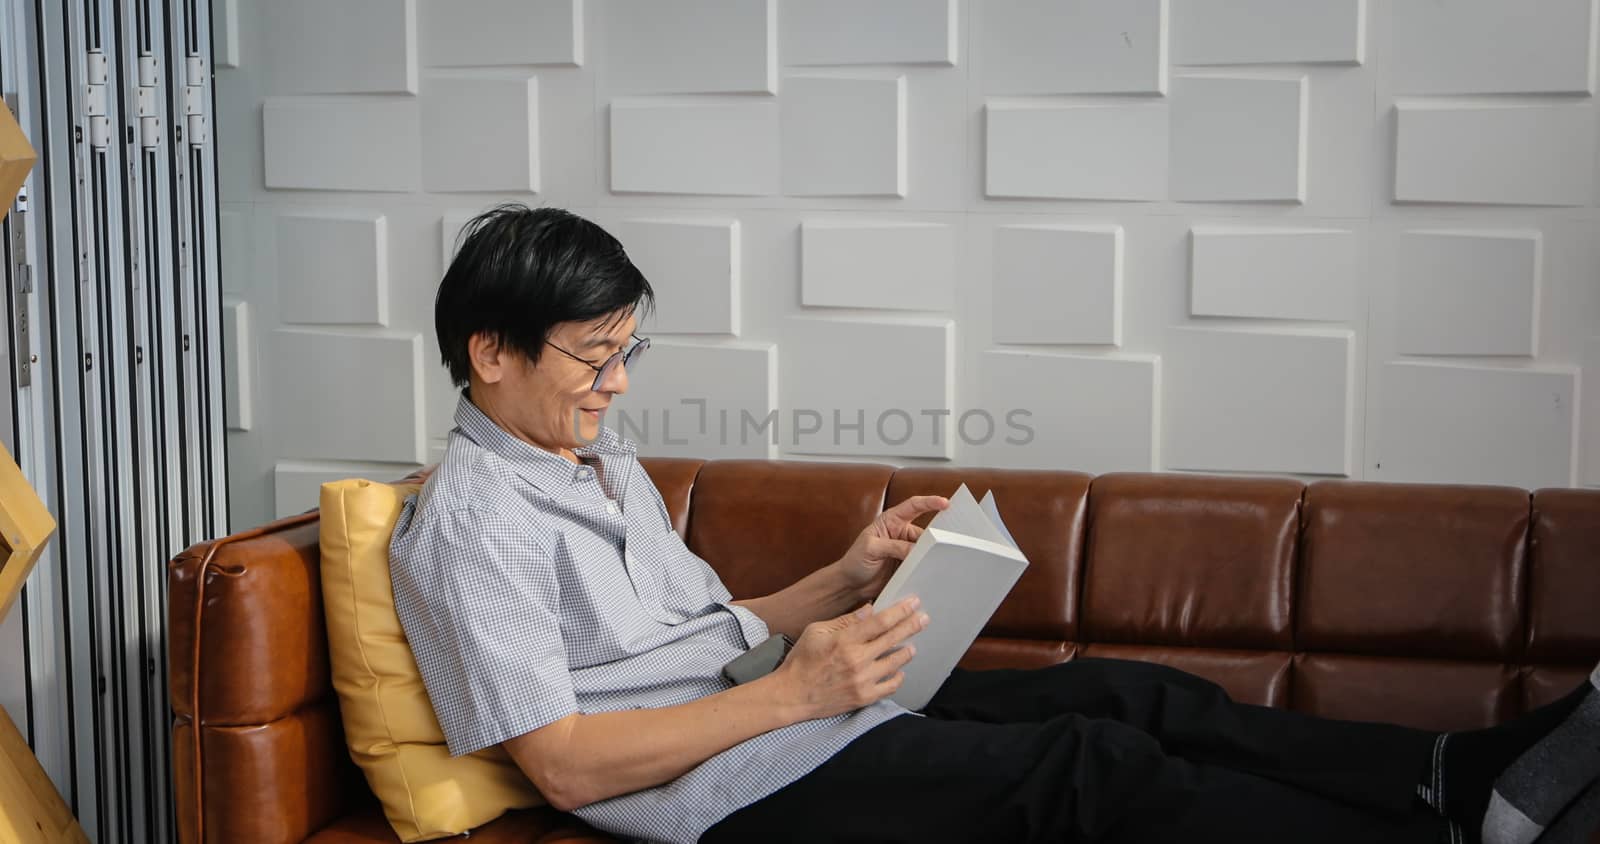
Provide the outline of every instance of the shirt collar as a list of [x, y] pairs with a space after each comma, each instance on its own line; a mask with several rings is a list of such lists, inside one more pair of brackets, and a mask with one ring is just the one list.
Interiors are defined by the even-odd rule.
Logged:
[[[459, 397], [455, 417], [457, 429], [475, 443], [506, 459], [520, 476], [536, 487], [552, 495], [562, 494], [576, 482], [590, 477], [592, 467], [573, 463], [554, 453], [535, 446], [512, 435], [486, 416], [470, 399], [464, 390]], [[594, 440], [573, 450], [580, 460], [598, 462], [602, 468], [608, 485], [626, 480], [626, 464], [636, 458], [637, 446], [634, 442], [622, 437], [613, 429], [601, 426]]]

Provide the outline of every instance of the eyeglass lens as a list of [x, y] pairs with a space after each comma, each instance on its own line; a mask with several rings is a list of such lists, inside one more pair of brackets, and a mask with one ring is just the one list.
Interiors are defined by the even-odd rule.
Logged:
[[647, 337], [639, 341], [632, 347], [625, 352], [620, 352], [607, 359], [597, 374], [592, 390], [598, 391], [600, 387], [619, 364], [629, 371], [641, 359], [650, 342]]

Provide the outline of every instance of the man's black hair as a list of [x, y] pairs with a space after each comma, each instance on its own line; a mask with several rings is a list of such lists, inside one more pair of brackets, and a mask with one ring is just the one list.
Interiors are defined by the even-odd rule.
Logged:
[[653, 308], [654, 292], [617, 240], [598, 225], [562, 209], [505, 204], [472, 218], [458, 237], [459, 248], [438, 289], [435, 306], [435, 327], [442, 358], [457, 388], [467, 385], [471, 369], [467, 344], [475, 334], [485, 333], [536, 363], [552, 330], [558, 323], [611, 317], [623, 319], [642, 305], [645, 315]]

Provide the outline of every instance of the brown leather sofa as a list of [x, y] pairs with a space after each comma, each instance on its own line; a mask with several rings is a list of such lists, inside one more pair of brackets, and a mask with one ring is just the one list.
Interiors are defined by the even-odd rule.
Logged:
[[[837, 557], [879, 509], [915, 494], [948, 494], [963, 480], [978, 494], [991, 487], [1031, 566], [963, 661], [966, 667], [1039, 666], [1089, 654], [1169, 663], [1213, 679], [1238, 699], [1327, 715], [1447, 729], [1490, 725], [1575, 687], [1600, 655], [1600, 491], [1324, 482], [1199, 476], [894, 467], [864, 464], [645, 459], [681, 534], [740, 598], [770, 592]], [[344, 747], [324, 636], [315, 512], [191, 548], [170, 563], [170, 670], [178, 824], [183, 842], [374, 842], [395, 840]], [[473, 833], [474, 842], [600, 842], [614, 840], [547, 808], [511, 814]]]

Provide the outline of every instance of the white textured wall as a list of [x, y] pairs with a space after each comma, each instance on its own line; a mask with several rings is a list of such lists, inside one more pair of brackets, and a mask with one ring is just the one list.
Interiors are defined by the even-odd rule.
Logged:
[[[356, 473], [393, 477], [437, 453], [455, 403], [431, 334], [432, 297], [456, 230], [470, 214], [505, 198], [568, 207], [616, 231], [655, 284], [661, 300], [652, 355], [620, 407], [652, 420], [645, 453], [929, 461], [1080, 469], [1266, 473], [1382, 480], [1600, 486], [1600, 260], [1596, 244], [1595, 0], [1076, 0], [216, 0], [229, 366], [234, 525], [312, 506], [321, 480]], [[779, 443], [740, 435], [740, 411], [760, 420], [777, 408]], [[1006, 413], [1022, 409], [1036, 436], [1027, 448], [1007, 443]]]

